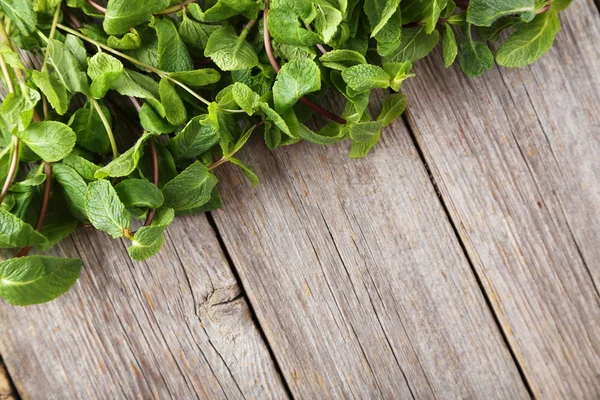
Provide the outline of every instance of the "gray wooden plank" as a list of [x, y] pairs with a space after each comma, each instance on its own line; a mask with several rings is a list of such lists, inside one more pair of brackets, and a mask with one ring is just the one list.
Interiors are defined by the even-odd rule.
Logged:
[[365, 160], [347, 159], [348, 143], [325, 147], [303, 143], [269, 152], [257, 137], [240, 156], [263, 179], [256, 189], [251, 189], [242, 174], [231, 165], [219, 170], [225, 207], [213, 215], [256, 313], [293, 395], [303, 398], [527, 398], [528, 394], [506, 347], [411, 140], [400, 120], [384, 132], [382, 142]]
[[561, 18], [563, 27], [552, 50], [533, 66], [515, 70], [495, 69], [478, 79], [468, 79], [455, 67], [445, 71], [440, 52], [417, 65], [417, 77], [405, 86], [410, 99], [409, 118], [422, 151], [488, 296], [536, 397], [545, 398], [600, 398], [600, 300], [597, 287], [600, 281], [600, 94], [600, 17], [591, 0], [574, 1]]
[[37, 399], [58, 398], [200, 398], [207, 399], [230, 398], [287, 398], [285, 389], [260, 333], [253, 321], [250, 311], [213, 231], [205, 216], [178, 218], [168, 230], [166, 247], [160, 255], [144, 263], [132, 263], [126, 254], [124, 242], [112, 240], [104, 234], [81, 228], [73, 238], [65, 241], [55, 253], [76, 257], [82, 253], [85, 265], [81, 279], [71, 292], [52, 303], [26, 308], [17, 308], [0, 303], [0, 351], [19, 391], [23, 397]]
[[3, 362], [0, 358], [0, 400], [16, 400], [17, 398], [9, 376]]

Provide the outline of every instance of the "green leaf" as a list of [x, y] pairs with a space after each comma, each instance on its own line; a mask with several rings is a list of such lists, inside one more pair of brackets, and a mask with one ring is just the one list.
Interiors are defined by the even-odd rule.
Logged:
[[46, 238], [35, 230], [32, 226], [23, 221], [16, 216], [1, 208], [0, 209], [0, 231], [0, 248], [14, 248], [32, 246], [46, 243]]
[[322, 128], [318, 133], [314, 132], [304, 125], [302, 123], [300, 126], [299, 135], [302, 139], [316, 144], [323, 145], [329, 145], [340, 141], [345, 139], [345, 134], [341, 128], [341, 125], [336, 123], [329, 123]]
[[6, 15], [16, 26], [22, 34], [27, 36], [35, 30], [37, 22], [37, 17], [35, 11], [34, 13], [32, 2], [29, 0], [0, 0], [0, 8]]
[[210, 85], [216, 83], [220, 80], [221, 76], [217, 70], [210, 68], [200, 69], [191, 71], [177, 72], [170, 73], [169, 76], [174, 79], [191, 87], [201, 87]]
[[[110, 151], [110, 143], [107, 131], [98, 113], [94, 107], [86, 107], [84, 108], [79, 108], [72, 116], [68, 124], [72, 128], [76, 135], [76, 141], [79, 146], [98, 154], [104, 154]], [[109, 111], [105, 106], [101, 106], [103, 113], [111, 125], [111, 116]]]
[[146, 99], [150, 105], [154, 108], [161, 117], [165, 117], [165, 110], [159, 100], [159, 87], [157, 82], [150, 77], [137, 72], [125, 69], [124, 73], [120, 77], [113, 85], [112, 89], [125, 96], [129, 96]]
[[338, 25], [342, 22], [343, 15], [339, 10], [324, 2], [320, 4], [316, 4], [316, 17], [314, 22], [316, 30], [320, 33], [325, 43], [330, 43], [338, 29]]
[[100, 180], [89, 184], [87, 190], [85, 207], [88, 218], [94, 227], [107, 233], [114, 238], [122, 237], [125, 229], [129, 229], [130, 223], [130, 215], [125, 208], [112, 185], [106, 180]]
[[571, 4], [572, 0], [552, 0], [550, 3], [550, 10], [552, 11], [559, 12], [564, 10]]
[[254, 188], [255, 187], [259, 184], [259, 177], [247, 166], [240, 160], [234, 157], [229, 158], [229, 160], [232, 164], [236, 165], [241, 168], [244, 174], [248, 179]]
[[82, 261], [78, 259], [42, 256], [35, 255], [7, 260], [0, 263], [0, 294], [8, 303], [18, 306], [24, 306], [44, 303], [53, 300], [67, 292], [79, 278], [82, 265]]
[[37, 245], [38, 249], [42, 251], [47, 251], [62, 240], [70, 235], [76, 229], [78, 221], [72, 216], [65, 212], [66, 203], [62, 199], [58, 199], [59, 195], [55, 192], [53, 194], [52, 200], [49, 205], [49, 209], [46, 216], [45, 221], [40, 233], [46, 237], [47, 241], [42, 245]]
[[196, 161], [163, 187], [163, 192], [165, 200], [165, 206], [178, 210], [187, 210], [199, 207], [207, 203], [211, 198], [211, 192], [219, 180], [209, 171], [205, 165], [198, 161]]
[[403, 29], [402, 37], [399, 45], [391, 51], [386, 53], [384, 59], [385, 61], [398, 62], [408, 61], [413, 62], [424, 57], [430, 53], [437, 44], [439, 40], [439, 34], [437, 30], [434, 30], [431, 34], [427, 34], [424, 27], [416, 27], [412, 28]]
[[231, 92], [236, 102], [240, 107], [243, 110], [249, 115], [253, 115], [259, 108], [259, 103], [260, 97], [250, 88], [246, 85], [237, 81], [233, 86]]
[[21, 69], [21, 70], [25, 69], [18, 54], [14, 52], [10, 46], [3, 42], [0, 42], [0, 54], [4, 59], [5, 63], [16, 69]]
[[378, 135], [378, 133], [381, 129], [383, 125], [383, 121], [365, 121], [367, 122], [352, 123], [346, 124], [343, 129], [347, 132], [347, 134], [353, 141], [362, 142], [367, 142], [371, 140], [374, 136]]
[[77, 61], [78, 65], [81, 70], [85, 70], [87, 67], [87, 51], [81, 39], [71, 34], [68, 34], [65, 39], [64, 42], [65, 45], [73, 55]]
[[70, 100], [65, 87], [61, 83], [56, 77], [47, 73], [43, 73], [33, 69], [32, 74], [32, 78], [35, 84], [43, 93], [54, 110], [60, 115], [64, 115], [68, 110]]
[[282, 113], [293, 106], [300, 98], [309, 93], [320, 90], [321, 86], [321, 81], [319, 68], [313, 60], [306, 59], [290, 61], [282, 67], [273, 86], [273, 98], [276, 111]]
[[358, 65], [350, 67], [342, 71], [342, 76], [344, 80], [350, 88], [357, 92], [362, 92], [378, 88], [388, 88], [390, 85], [390, 77], [385, 70], [375, 65], [367, 64], [362, 65]]
[[293, 137], [293, 135], [286, 123], [279, 113], [274, 110], [265, 102], [259, 102], [259, 106], [262, 112], [264, 113], [268, 120], [272, 121], [282, 132], [291, 137]]
[[381, 112], [377, 120], [381, 122], [383, 127], [387, 126], [390, 124], [402, 114], [406, 108], [407, 104], [407, 99], [405, 95], [401, 93], [394, 93], [385, 98], [382, 108]]
[[241, 37], [237, 36], [232, 26], [228, 25], [221, 27], [211, 34], [204, 52], [204, 55], [211, 58], [214, 63], [222, 70], [227, 71], [237, 70], [251, 68], [258, 65], [258, 56], [250, 44]]
[[400, 0], [365, 0], [364, 5], [364, 11], [368, 18], [371, 29], [371, 37], [373, 37], [381, 30], [396, 11], [400, 3]]
[[76, 170], [65, 164], [57, 163], [52, 165], [53, 174], [57, 181], [61, 186], [63, 190], [68, 208], [75, 218], [82, 222], [87, 222], [87, 215], [85, 206], [86, 200], [87, 183]]
[[153, 108], [146, 103], [144, 103], [141, 108], [139, 113], [140, 121], [142, 128], [146, 131], [152, 132], [158, 134], [173, 133], [176, 129], [176, 127], [172, 125], [167, 121], [159, 116], [154, 110]]
[[67, 46], [59, 41], [51, 38], [48, 42], [48, 63], [53, 69], [56, 77], [67, 89], [71, 93], [79, 93], [89, 94], [89, 87], [87, 77], [80, 66], [79, 61]]
[[185, 43], [200, 50], [204, 50], [208, 44], [208, 40], [212, 33], [220, 27], [219, 25], [211, 25], [198, 22], [190, 19], [184, 12], [183, 19], [178, 28], [179, 33]]
[[159, 91], [161, 102], [165, 109], [166, 114], [166, 118], [172, 125], [179, 125], [187, 121], [187, 112], [181, 99], [167, 78], [162, 78], [159, 85]]
[[474, 77], [482, 75], [486, 71], [492, 69], [494, 65], [494, 56], [489, 48], [485, 43], [478, 41], [474, 41], [467, 38], [461, 42], [461, 51], [460, 64], [464, 72], [469, 76]]
[[174, 219], [174, 210], [166, 207], [161, 209], [157, 210], [154, 220], [150, 226], [144, 226], [137, 230], [132, 241], [132, 245], [128, 249], [131, 258], [138, 261], [142, 261], [158, 253], [164, 244], [164, 232], [168, 226]]
[[102, 179], [108, 177], [122, 177], [130, 175], [137, 167], [140, 158], [143, 150], [143, 144], [151, 137], [157, 135], [150, 132], [145, 132], [139, 140], [132, 147], [105, 166], [97, 171], [94, 175], [96, 179]]
[[7, 130], [12, 131], [16, 129], [21, 131], [26, 129], [31, 124], [34, 108], [41, 98], [40, 94], [36, 90], [30, 89], [27, 97], [19, 93], [9, 93], [4, 100], [0, 109], [0, 116], [7, 126]]
[[142, 40], [138, 31], [131, 27], [131, 31], [127, 33], [121, 38], [112, 35], [108, 38], [107, 43], [108, 46], [114, 49], [121, 50], [132, 50], [139, 49], [142, 44]]
[[535, 14], [535, 0], [498, 0], [494, 1], [484, 0], [470, 0], [467, 12], [467, 22], [479, 26], [490, 26], [496, 20], [505, 16], [520, 15], [523, 21], [528, 22], [534, 18]]
[[98, 99], [103, 98], [106, 94], [123, 74], [124, 70], [122, 63], [114, 57], [104, 52], [100, 52], [91, 57], [88, 62], [88, 74], [92, 80], [91, 89], [92, 96]]
[[556, 35], [560, 29], [560, 22], [557, 13], [552, 11], [537, 15], [531, 23], [521, 24], [513, 34], [501, 45], [496, 54], [496, 59], [499, 65], [507, 67], [521, 67], [532, 63], [536, 61], [550, 49], [554, 41]]
[[89, 182], [95, 180], [94, 173], [101, 167], [73, 153], [62, 160], [62, 163], [72, 168], [77, 171], [77, 173], [83, 177], [83, 179]]
[[126, 179], [115, 186], [115, 189], [119, 197], [126, 208], [138, 207], [151, 208], [157, 208], [161, 207], [164, 201], [163, 195], [160, 189], [159, 189], [149, 181], [145, 179]]
[[186, 71], [192, 70], [194, 66], [190, 55], [185, 44], [179, 34], [174, 24], [169, 19], [155, 18], [151, 25], [155, 28], [158, 38], [158, 61], [159, 69], [169, 72]]
[[363, 141], [352, 141], [351, 149], [349, 156], [351, 158], [361, 158], [367, 156], [370, 151], [377, 143], [380, 137], [381, 131], [379, 130], [367, 141], [361, 142]]
[[214, 146], [219, 143], [220, 136], [219, 131], [219, 123], [216, 114], [216, 104], [209, 107], [209, 114], [202, 115], [192, 118], [184, 128], [169, 142], [168, 147], [176, 161], [188, 158], [193, 158], [199, 156]]
[[127, 33], [131, 27], [135, 26], [144, 22], [148, 21], [152, 18], [152, 14], [163, 10], [170, 5], [170, 0], [109, 0], [103, 24], [104, 30], [111, 35], [118, 35]]
[[25, 131], [19, 132], [15, 132], [15, 136], [19, 137], [32, 150], [45, 161], [54, 162], [61, 160], [71, 152], [76, 142], [76, 135], [71, 128], [61, 122], [53, 121], [47, 121], [32, 123]]
[[343, 70], [348, 67], [363, 64], [367, 64], [365, 57], [361, 54], [355, 51], [351, 50], [332, 50], [322, 55], [318, 60], [326, 67], [332, 69], [339, 70]]
[[304, 28], [304, 24], [300, 22], [299, 18], [304, 19], [312, 19], [317, 15], [313, 5], [307, 2], [299, 1], [294, 2], [278, 1], [273, 1], [269, 12], [268, 23], [268, 28], [274, 40], [281, 44], [295, 45], [300, 46], [313, 46], [321, 42], [321, 39], [317, 33], [308, 30]]
[[234, 16], [256, 8], [256, 3], [251, 0], [218, 0], [215, 2], [208, 3], [210, 4], [217, 3], [208, 8], [204, 13], [201, 9], [199, 5], [193, 3], [188, 6], [189, 13], [195, 18], [200, 21], [221, 21]]
[[383, 69], [392, 77], [390, 81], [390, 86], [394, 91], [398, 92], [404, 80], [415, 76], [415, 74], [410, 72], [412, 69], [412, 63], [407, 61], [405, 62], [383, 62]]
[[507, 28], [520, 23], [520, 21], [516, 19], [509, 17], [504, 17], [495, 21], [491, 26], [487, 27], [478, 27], [477, 31], [479, 35], [483, 40], [492, 41], [498, 41], [502, 32]]
[[454, 33], [451, 25], [446, 23], [442, 37], [443, 54], [444, 62], [446, 68], [450, 67], [453, 63], [458, 53], [457, 45]]

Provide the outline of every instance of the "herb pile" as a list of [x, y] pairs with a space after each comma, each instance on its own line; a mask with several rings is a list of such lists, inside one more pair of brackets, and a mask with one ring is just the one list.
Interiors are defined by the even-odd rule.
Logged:
[[[160, 0], [110, 0], [107, 5], [88, 0], [0, 0], [0, 63], [6, 94], [0, 110], [0, 247], [16, 257], [0, 262], [0, 296], [13, 305], [27, 305], [50, 301], [67, 291], [80, 276], [81, 260], [28, 254], [33, 247], [44, 252], [72, 233], [79, 223], [90, 224], [116, 238], [128, 238], [130, 258], [141, 261], [159, 252], [164, 242], [164, 232], [176, 215], [202, 213], [222, 206], [213, 169], [228, 162], [237, 165], [255, 185], [259, 178], [236, 155], [251, 135], [261, 135], [270, 149], [304, 140], [325, 145], [349, 139], [351, 157], [364, 157], [377, 142], [382, 129], [405, 111], [406, 99], [400, 90], [403, 81], [412, 76], [412, 64], [432, 51], [441, 42], [446, 68], [458, 60], [465, 74], [478, 77], [496, 63], [512, 68], [532, 63], [542, 56], [551, 46], [560, 25], [557, 15], [571, 0], [477, 0], [454, 2], [450, 0], [207, 0], [203, 2]], [[346, 100], [344, 112], [338, 116], [318, 105], [329, 90], [339, 92]], [[389, 89], [379, 115], [370, 115], [366, 108], [373, 89]], [[494, 55], [486, 43], [498, 40], [505, 29], [511, 32]], [[313, 115], [320, 115], [325, 122], [318, 131], [304, 124]], [[20, 56], [28, 50], [42, 62], [36, 70]], [[132, 229], [132, 220], [139, 220], [141, 227]]]

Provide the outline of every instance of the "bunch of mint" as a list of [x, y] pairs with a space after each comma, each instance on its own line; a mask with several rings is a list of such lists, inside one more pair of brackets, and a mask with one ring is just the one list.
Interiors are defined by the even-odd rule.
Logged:
[[[202, 2], [161, 0], [111, 0], [102, 4], [89, 0], [0, 0], [0, 63], [6, 95], [0, 110], [0, 247], [16, 257], [0, 262], [0, 295], [10, 303], [21, 306], [49, 301], [66, 292], [79, 277], [82, 261], [28, 254], [33, 247], [44, 252], [72, 233], [79, 223], [90, 224], [116, 238], [128, 238], [130, 258], [141, 261], [159, 252], [164, 242], [164, 232], [176, 215], [202, 213], [222, 206], [213, 169], [228, 162], [240, 167], [254, 185], [259, 179], [236, 155], [252, 135], [261, 135], [270, 150], [304, 140], [325, 145], [349, 139], [351, 157], [364, 157], [377, 142], [382, 129], [405, 111], [406, 98], [400, 91], [403, 80], [412, 76], [412, 64], [432, 51], [441, 40], [445, 67], [452, 65], [459, 54], [459, 63], [466, 75], [477, 76], [497, 64], [510, 67], [526, 66], [541, 57], [551, 46], [560, 25], [557, 15], [571, 0], [473, 0], [456, 4], [451, 0], [207, 0]], [[318, 105], [329, 91], [339, 92], [345, 99], [344, 112], [338, 116]], [[380, 114], [371, 116], [366, 109], [373, 89], [388, 89]], [[496, 41], [507, 28], [512, 32], [494, 55], [485, 41]], [[23, 60], [23, 52], [31, 52], [42, 64], [35, 70]], [[323, 125], [316, 131], [305, 124], [312, 115], [322, 115]], [[139, 220], [139, 229], [132, 229], [132, 220]]]

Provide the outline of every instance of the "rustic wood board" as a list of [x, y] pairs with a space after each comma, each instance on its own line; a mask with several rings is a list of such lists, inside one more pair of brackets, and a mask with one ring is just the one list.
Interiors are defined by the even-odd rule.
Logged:
[[561, 17], [563, 27], [552, 50], [533, 66], [517, 70], [495, 69], [478, 79], [468, 79], [455, 67], [445, 71], [440, 52], [417, 65], [417, 77], [405, 86], [410, 101], [409, 119], [447, 207], [496, 313], [535, 396], [542, 398], [600, 398], [600, 299], [598, 293], [600, 278], [600, 46], [600, 17], [591, 0], [575, 1]]
[[381, 144], [364, 160], [351, 160], [347, 158], [348, 143], [325, 147], [304, 143], [270, 152], [257, 138], [240, 157], [263, 178], [258, 188], [252, 189], [239, 171], [228, 165], [220, 172], [224, 209], [212, 213], [259, 320], [293, 395], [300, 398], [527, 398], [528, 394], [489, 310], [402, 120], [383, 133]]
[[81, 279], [71, 292], [52, 303], [26, 308], [16, 308], [0, 303], [0, 351], [21, 397], [34, 399], [51, 398], [197, 398], [287, 398], [286, 391], [235, 278], [226, 260], [214, 233], [205, 216], [181, 217], [169, 228], [166, 247], [160, 255], [144, 263], [132, 263], [127, 256], [124, 242], [112, 240], [104, 234], [81, 228], [74, 237], [63, 242], [57, 252], [62, 256], [82, 257], [85, 264]]
[[16, 400], [14, 389], [11, 382], [8, 374], [2, 360], [0, 360], [0, 400]]

